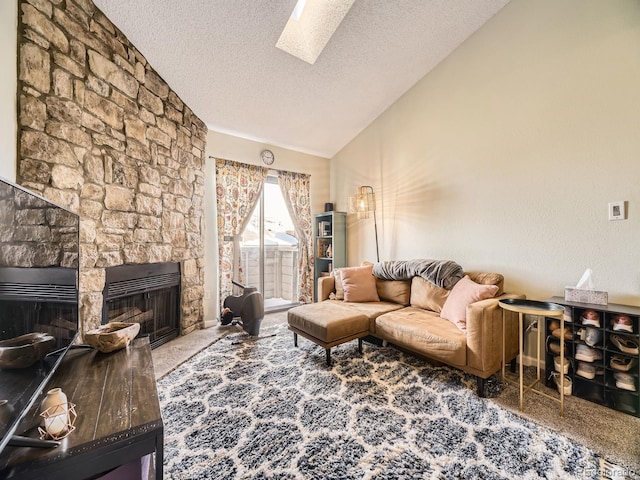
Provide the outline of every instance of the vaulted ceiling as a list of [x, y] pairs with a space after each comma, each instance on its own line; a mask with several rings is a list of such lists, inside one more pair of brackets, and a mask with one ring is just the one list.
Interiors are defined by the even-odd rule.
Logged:
[[297, 0], [95, 0], [96, 4], [136, 46], [156, 70], [204, 122], [213, 130], [325, 157], [333, 156], [386, 109], [502, 8], [510, 0], [356, 0], [315, 63], [311, 65], [275, 47]]

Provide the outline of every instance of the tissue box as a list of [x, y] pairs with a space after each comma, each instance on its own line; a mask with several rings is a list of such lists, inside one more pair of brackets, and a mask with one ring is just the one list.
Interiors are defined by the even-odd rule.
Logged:
[[589, 290], [572, 287], [565, 287], [565, 301], [601, 305], [608, 305], [608, 292], [604, 291]]

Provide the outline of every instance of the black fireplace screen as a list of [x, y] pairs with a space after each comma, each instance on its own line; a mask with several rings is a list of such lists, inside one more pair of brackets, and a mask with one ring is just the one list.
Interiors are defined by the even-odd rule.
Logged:
[[140, 335], [149, 335], [152, 349], [177, 336], [179, 332], [180, 292], [180, 280], [179, 263], [163, 263], [161, 264], [127, 265], [107, 268], [104, 296], [103, 323], [116, 321], [121, 322], [136, 322], [141, 324]]
[[65, 347], [72, 341], [78, 329], [77, 311], [76, 270], [59, 267], [41, 268], [23, 268], [1, 267], [0, 272], [0, 339], [9, 339], [34, 332], [47, 333], [56, 339], [56, 349]]

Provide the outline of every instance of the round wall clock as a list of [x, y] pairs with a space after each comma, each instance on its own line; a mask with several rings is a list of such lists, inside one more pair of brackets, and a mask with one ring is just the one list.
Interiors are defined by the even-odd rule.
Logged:
[[262, 161], [265, 165], [272, 165], [274, 162], [275, 158], [273, 152], [267, 149], [265, 149], [260, 153], [260, 157]]

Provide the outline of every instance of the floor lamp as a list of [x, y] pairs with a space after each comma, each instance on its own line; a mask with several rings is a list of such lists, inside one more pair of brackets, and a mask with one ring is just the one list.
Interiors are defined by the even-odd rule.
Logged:
[[376, 247], [376, 258], [379, 263], [379, 252], [377, 227], [376, 208], [375, 195], [372, 186], [361, 186], [357, 187], [356, 194], [349, 197], [349, 211], [352, 213], [356, 213], [358, 219], [369, 218], [369, 213], [373, 211]]

